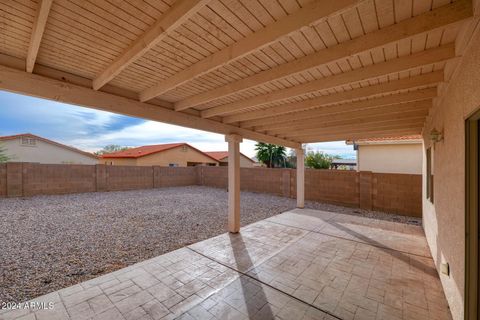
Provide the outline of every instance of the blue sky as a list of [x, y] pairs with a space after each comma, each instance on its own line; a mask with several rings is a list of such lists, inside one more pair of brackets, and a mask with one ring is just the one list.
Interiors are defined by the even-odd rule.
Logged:
[[[132, 147], [136, 146], [174, 142], [186, 142], [204, 151], [226, 150], [227, 146], [222, 135], [142, 119], [119, 115], [107, 112], [86, 108], [0, 91], [0, 135], [9, 135], [21, 133], [31, 133], [90, 152], [96, 151], [109, 144], [115, 144]], [[307, 150], [322, 151], [348, 158], [354, 158], [355, 156], [352, 146], [347, 146], [344, 141], [326, 143], [308, 144]], [[241, 151], [249, 156], [254, 156], [254, 141], [245, 140], [241, 145]]]

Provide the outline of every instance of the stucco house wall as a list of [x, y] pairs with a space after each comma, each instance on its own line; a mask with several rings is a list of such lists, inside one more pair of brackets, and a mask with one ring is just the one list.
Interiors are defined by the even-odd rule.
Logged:
[[100, 159], [99, 162], [103, 164], [120, 165], [147, 166], [168, 166], [171, 164], [181, 167], [186, 167], [190, 163], [199, 163], [218, 166], [218, 161], [215, 160], [188, 146], [183, 145], [174, 148], [151, 154], [136, 158], [108, 158]]
[[[426, 199], [426, 175], [423, 176], [423, 224], [425, 232], [437, 270], [442, 262], [449, 263], [450, 275], [439, 274], [454, 319], [459, 320], [464, 318], [465, 246], [465, 120], [480, 107], [480, 33], [478, 25], [477, 30], [465, 52], [459, 66], [442, 94], [442, 100], [432, 109], [428, 118], [423, 132], [424, 142], [424, 159], [426, 148], [432, 148], [434, 179], [434, 204]], [[433, 144], [430, 139], [429, 134], [433, 128], [444, 132], [444, 140]], [[426, 172], [426, 165], [424, 160], [424, 172]]]
[[102, 159], [104, 158], [99, 158], [99, 164], [113, 165], [124, 166], [135, 166], [137, 162], [135, 158], [108, 158]]
[[[240, 167], [247, 168], [252, 168], [254, 167], [254, 163], [253, 161], [242, 154], [240, 154]], [[227, 166], [228, 164], [228, 157], [226, 157], [220, 160], [220, 165], [223, 166]]]
[[369, 171], [381, 173], [393, 173], [416, 174], [422, 174], [422, 161], [423, 151], [421, 143], [409, 143], [401, 144], [397, 143], [395, 144], [383, 144], [359, 145], [357, 154], [358, 168], [359, 171]]
[[46, 164], [88, 164], [92, 165], [97, 163], [97, 159], [95, 157], [86, 155], [80, 152], [76, 152], [72, 150], [50, 143], [44, 141], [39, 139], [35, 139], [35, 145], [23, 145], [21, 136], [17, 137], [16, 139], [4, 140], [0, 142], [6, 150], [6, 154], [10, 157], [10, 161], [19, 162], [32, 162]]
[[169, 164], [175, 164], [181, 167], [187, 167], [188, 162], [199, 163], [204, 163], [214, 165], [218, 165], [218, 161], [206, 156], [198, 151], [187, 146], [181, 146], [174, 148], [157, 153], [138, 158], [137, 161], [137, 165], [144, 166], [150, 166], [154, 165], [163, 166], [169, 166]]

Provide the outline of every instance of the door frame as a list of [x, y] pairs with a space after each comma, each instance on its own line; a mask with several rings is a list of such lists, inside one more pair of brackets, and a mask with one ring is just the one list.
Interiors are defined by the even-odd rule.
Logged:
[[466, 320], [478, 320], [478, 303], [479, 295], [478, 288], [479, 274], [478, 270], [479, 262], [479, 246], [478, 242], [479, 228], [479, 203], [478, 199], [479, 185], [479, 133], [480, 111], [477, 111], [466, 120], [465, 127], [466, 144], [465, 147], [465, 203], [466, 207], [465, 220], [465, 300], [464, 311]]

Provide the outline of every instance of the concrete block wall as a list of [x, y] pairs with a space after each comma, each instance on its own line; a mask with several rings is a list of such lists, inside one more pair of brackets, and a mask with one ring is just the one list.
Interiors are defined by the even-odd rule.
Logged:
[[268, 193], [287, 197], [291, 197], [290, 192], [290, 170], [286, 169], [275, 169], [275, 170], [264, 168], [241, 168], [240, 173], [240, 189], [247, 191]]
[[154, 178], [153, 167], [145, 166], [107, 166], [106, 171], [106, 180], [107, 190], [110, 191], [132, 190], [139, 189], [148, 189], [154, 187]]
[[167, 167], [153, 166], [154, 182], [154, 188], [167, 187], [182, 186], [197, 185], [197, 167]]
[[[227, 167], [183, 167], [137, 166], [75, 165], [53, 165], [29, 163], [8, 163], [0, 165], [0, 196], [16, 197], [44, 194], [59, 194], [83, 192], [132, 190], [179, 186], [200, 185], [227, 189], [228, 177]], [[307, 169], [305, 176], [305, 199], [310, 200], [408, 215], [421, 216], [421, 175], [383, 174], [367, 172], [321, 170]], [[292, 169], [241, 168], [241, 190], [273, 194], [292, 198], [296, 198], [296, 171]]]
[[22, 167], [21, 176], [22, 176], [23, 196], [31, 196], [45, 194], [60, 194], [88, 192], [92, 192], [96, 191], [95, 178], [95, 166], [89, 165], [66, 165], [62, 166], [50, 164], [20, 163], [15, 165]]
[[219, 188], [227, 188], [228, 178], [228, 174], [227, 167], [204, 166], [205, 167], [196, 167], [198, 171], [198, 177], [197, 184], [200, 185]]
[[305, 178], [305, 199], [310, 200], [357, 207], [359, 204], [359, 194], [358, 173], [354, 171], [342, 171], [324, 170], [306, 169]]
[[1, 164], [0, 165], [0, 197], [4, 197], [7, 196], [6, 176], [7, 172], [6, 165], [5, 163]]
[[422, 176], [413, 174], [391, 174], [375, 173], [373, 176], [372, 186], [373, 184], [372, 196], [373, 208], [380, 211], [386, 211], [399, 214], [408, 213], [412, 213], [421, 218], [422, 210]]

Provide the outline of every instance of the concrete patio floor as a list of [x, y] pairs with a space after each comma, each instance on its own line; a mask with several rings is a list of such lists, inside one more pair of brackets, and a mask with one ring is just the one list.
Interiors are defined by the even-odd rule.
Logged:
[[242, 228], [239, 234], [224, 234], [53, 293], [34, 299], [35, 302], [54, 302], [54, 308], [49, 310], [25, 309], [0, 312], [0, 319], [42, 320], [47, 319], [280, 319], [451, 319], [450, 312], [421, 227], [417, 226], [357, 216], [305, 209], [295, 209]]

